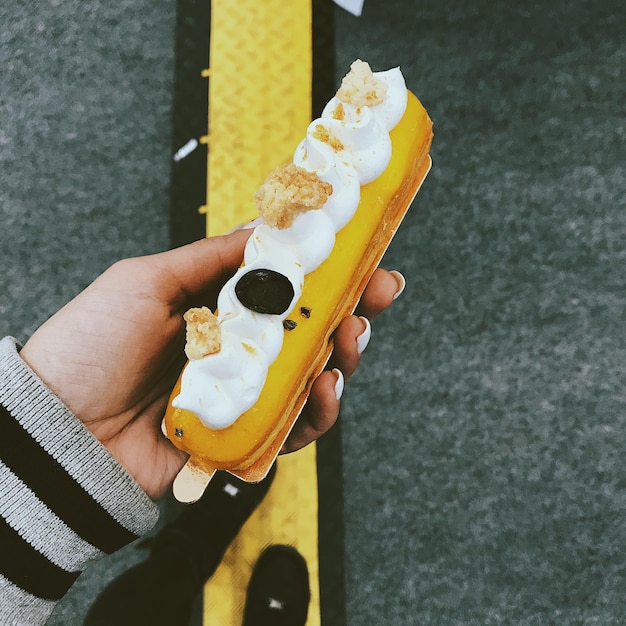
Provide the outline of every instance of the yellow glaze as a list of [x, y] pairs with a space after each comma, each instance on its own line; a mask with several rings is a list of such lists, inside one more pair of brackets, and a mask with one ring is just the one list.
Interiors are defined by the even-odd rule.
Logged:
[[[341, 320], [352, 312], [364, 288], [383, 255], [409, 205], [430, 166], [428, 152], [432, 138], [432, 124], [424, 108], [415, 96], [409, 92], [407, 108], [398, 125], [391, 131], [392, 159], [381, 177], [361, 188], [361, 199], [354, 217], [337, 235], [336, 243], [329, 257], [314, 271], [306, 276], [301, 298], [288, 317], [298, 323], [294, 330], [286, 331], [282, 351], [270, 367], [266, 382], [257, 403], [228, 428], [217, 430], [207, 428], [193, 413], [169, 406], [166, 415], [166, 430], [173, 443], [190, 454], [196, 464], [207, 469], [245, 470], [269, 454], [265, 464], [269, 467], [302, 406], [313, 381], [323, 368], [332, 349], [332, 333]], [[312, 310], [309, 318], [300, 314], [301, 306]], [[180, 379], [171, 397], [179, 393]]]

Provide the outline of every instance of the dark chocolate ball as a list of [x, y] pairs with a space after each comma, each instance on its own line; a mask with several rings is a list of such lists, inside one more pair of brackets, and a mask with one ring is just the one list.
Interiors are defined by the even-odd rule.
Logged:
[[257, 313], [274, 314], [279, 315], [286, 312], [294, 297], [294, 289], [288, 278], [276, 271], [268, 269], [255, 269], [246, 273], [240, 278], [235, 287], [235, 293], [242, 304], [247, 308]]

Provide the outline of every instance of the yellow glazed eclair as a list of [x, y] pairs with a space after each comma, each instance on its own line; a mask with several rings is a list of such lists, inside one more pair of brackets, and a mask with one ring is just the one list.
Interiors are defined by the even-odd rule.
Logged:
[[332, 351], [332, 334], [342, 319], [351, 314], [429, 170], [432, 123], [418, 99], [407, 89], [400, 68], [373, 73], [367, 63], [355, 60], [336, 95], [307, 130], [306, 137], [295, 150], [293, 162], [271, 174], [255, 195], [261, 217], [246, 246], [243, 264], [220, 292], [215, 313], [203, 308], [187, 312], [187, 363], [172, 393], [164, 421], [164, 431], [173, 444], [191, 456], [175, 482], [174, 493], [180, 501], [197, 500], [215, 470], [224, 469], [247, 481], [261, 480], [269, 470], [308, 397], [313, 381], [323, 370]]

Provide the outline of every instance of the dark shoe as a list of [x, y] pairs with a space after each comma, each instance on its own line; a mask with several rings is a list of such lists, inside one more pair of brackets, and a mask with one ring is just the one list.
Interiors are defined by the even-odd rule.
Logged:
[[188, 506], [178, 518], [163, 528], [149, 543], [151, 551], [147, 560], [128, 570], [116, 579], [99, 595], [84, 622], [85, 626], [138, 626], [142, 624], [176, 626], [187, 626], [195, 597], [205, 582], [215, 571], [229, 545], [268, 492], [276, 471], [274, 466], [266, 478], [258, 484], [247, 483], [224, 472], [219, 472], [214, 476], [200, 500]]
[[274, 545], [267, 548], [261, 555], [255, 566], [248, 586], [243, 626], [305, 626], [310, 598], [308, 570], [305, 560], [294, 547], [283, 545]]

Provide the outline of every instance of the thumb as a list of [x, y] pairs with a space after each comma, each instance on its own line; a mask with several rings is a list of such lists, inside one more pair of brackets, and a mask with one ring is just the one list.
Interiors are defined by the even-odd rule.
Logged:
[[167, 299], [172, 303], [184, 307], [201, 299], [208, 293], [216, 293], [226, 280], [231, 277], [241, 264], [246, 243], [252, 231], [251, 229], [241, 229], [226, 235], [205, 238], [184, 246], [148, 257], [152, 263], [158, 264], [160, 270], [169, 276]]

